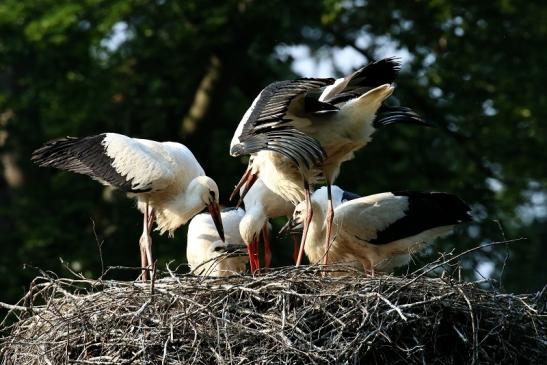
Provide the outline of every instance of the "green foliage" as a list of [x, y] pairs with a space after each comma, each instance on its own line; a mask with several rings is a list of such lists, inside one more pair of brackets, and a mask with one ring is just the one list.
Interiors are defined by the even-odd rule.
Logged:
[[[536, 219], [526, 220], [517, 208], [545, 194], [546, 127], [547, 99], [544, 92], [547, 56], [543, 49], [547, 33], [547, 5], [520, 0], [483, 2], [434, 0], [406, 2], [384, 1], [207, 1], [141, 0], [31, 1], [5, 0], [0, 3], [0, 152], [4, 166], [4, 178], [0, 180], [0, 286], [4, 288], [1, 300], [11, 301], [20, 295], [35, 272], [21, 269], [26, 264], [62, 272], [58, 256], [88, 275], [97, 276], [101, 269], [93, 226], [98, 236], [106, 265], [136, 265], [141, 218], [130, 201], [84, 177], [37, 168], [29, 162], [30, 152], [46, 140], [66, 135], [89, 135], [107, 130], [150, 139], [182, 141], [192, 149], [208, 173], [219, 182], [223, 203], [244, 168], [240, 160], [228, 157], [229, 142], [235, 126], [259, 90], [273, 80], [297, 77], [291, 70], [292, 57], [280, 57], [276, 51], [278, 46], [305, 44], [319, 57], [330, 57], [333, 49], [349, 46], [369, 59], [390, 55], [392, 49], [407, 57], [395, 91], [398, 99], [438, 125], [436, 129], [425, 130], [406, 126], [388, 128], [377, 133], [373, 142], [352, 161], [345, 164], [337, 184], [362, 194], [400, 189], [443, 190], [458, 194], [475, 208], [477, 223], [436, 245], [435, 250], [463, 250], [482, 241], [527, 236], [531, 239], [512, 249], [503, 280], [509, 290], [534, 290], [546, 282], [542, 257], [545, 253], [545, 201]], [[210, 89], [210, 99], [191, 134], [182, 127], [202, 81], [211, 71], [216, 58], [219, 72]], [[185, 228], [181, 228], [173, 239], [155, 236], [154, 249], [161, 262], [185, 262]], [[481, 260], [492, 260], [498, 277], [506, 253], [488, 252], [467, 264], [471, 268]], [[290, 242], [274, 247], [277, 264], [290, 264]], [[24, 178], [16, 184], [9, 179], [7, 155]], [[494, 220], [501, 220], [505, 232], [501, 232]]]

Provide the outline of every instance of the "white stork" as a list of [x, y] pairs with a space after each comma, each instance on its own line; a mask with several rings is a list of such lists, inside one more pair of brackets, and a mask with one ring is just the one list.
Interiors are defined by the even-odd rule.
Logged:
[[[327, 229], [325, 239], [325, 247], [330, 241], [333, 212], [330, 185], [339, 174], [341, 163], [353, 158], [355, 151], [366, 145], [376, 128], [396, 123], [409, 123], [429, 125], [410, 109], [402, 107], [387, 107], [381, 105], [394, 91], [393, 83], [400, 68], [398, 60], [394, 58], [387, 58], [369, 64], [346, 77], [335, 80], [331, 78], [306, 78], [272, 83], [262, 90], [242, 118], [231, 141], [230, 153], [233, 157], [252, 153], [253, 159], [236, 190], [246, 183], [248, 190], [258, 174], [271, 190], [296, 205], [304, 199], [308, 202], [308, 216], [305, 221], [302, 243], [304, 243], [313, 213], [310, 204], [310, 184], [316, 183], [321, 175], [327, 180], [328, 196]], [[305, 245], [301, 244], [297, 267], [300, 262]]]
[[270, 266], [271, 260], [271, 254], [268, 224], [268, 219], [284, 216], [291, 217], [294, 210], [294, 205], [273, 192], [263, 183], [261, 179], [257, 179], [256, 183], [249, 189], [243, 198], [245, 209], [245, 214], [239, 226], [241, 236], [248, 247], [251, 267], [251, 272], [253, 273], [259, 270], [260, 266], [258, 258], [258, 243], [261, 232], [264, 243], [264, 265], [267, 270]]
[[190, 150], [184, 145], [173, 142], [159, 142], [143, 139], [138, 139], [115, 133], [103, 133], [98, 135], [80, 138], [68, 137], [50, 141], [32, 153], [32, 161], [43, 167], [51, 167], [87, 175], [101, 183], [118, 189], [137, 199], [139, 210], [144, 214], [143, 232], [139, 242], [141, 255], [142, 279], [147, 280], [147, 269], [153, 265], [150, 233], [154, 218], [161, 235], [167, 231], [171, 237], [175, 229], [184, 224], [206, 207], [209, 209], [220, 237], [224, 239], [222, 223], [219, 210], [219, 192], [216, 182], [205, 175], [204, 171]]
[[[470, 207], [455, 195], [441, 192], [423, 192], [407, 191], [382, 193], [359, 198], [345, 199], [346, 192], [334, 185], [332, 189], [335, 216], [333, 222], [334, 237], [329, 252], [331, 263], [344, 263], [362, 271], [370, 271], [374, 276], [374, 271], [391, 272], [394, 268], [407, 264], [410, 260], [412, 254], [424, 248], [436, 238], [450, 233], [455, 225], [471, 220]], [[326, 253], [325, 247], [319, 242], [324, 235], [324, 217], [327, 211], [325, 203], [327, 192], [325, 186], [313, 193], [311, 200], [314, 213], [304, 251], [312, 263], [320, 262]], [[292, 220], [288, 223], [289, 230], [295, 231], [301, 228], [306, 215], [306, 205], [304, 201], [295, 208]]]
[[206, 276], [211, 276], [222, 277], [244, 272], [248, 261], [247, 250], [239, 232], [239, 226], [241, 221], [245, 214], [244, 209], [232, 208], [226, 208], [221, 213], [225, 235], [225, 241], [221, 240], [216, 230], [214, 222], [210, 214], [204, 213], [196, 215], [190, 222], [188, 227], [187, 244], [187, 259], [190, 269], [196, 274]]

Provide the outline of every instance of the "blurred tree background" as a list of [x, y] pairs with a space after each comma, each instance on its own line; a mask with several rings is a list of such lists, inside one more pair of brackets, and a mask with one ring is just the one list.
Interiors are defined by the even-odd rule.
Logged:
[[[133, 202], [84, 176], [38, 168], [29, 162], [30, 153], [45, 141], [66, 135], [83, 136], [108, 131], [144, 138], [185, 142], [208, 172], [219, 183], [223, 205], [244, 168], [243, 161], [229, 157], [229, 142], [237, 123], [258, 92], [271, 81], [302, 76], [340, 76], [373, 59], [396, 55], [404, 62], [395, 93], [401, 104], [411, 107], [438, 126], [435, 130], [399, 125], [378, 132], [371, 144], [345, 165], [337, 183], [344, 188], [364, 195], [385, 191], [407, 189], [448, 191], [457, 194], [473, 206], [476, 221], [432, 246], [429, 258], [419, 259], [417, 265], [450, 250], [460, 252], [485, 242], [522, 237], [528, 240], [475, 253], [463, 263], [468, 280], [485, 275], [501, 280], [506, 291], [538, 291], [546, 280], [547, 197], [546, 150], [547, 78], [547, 3], [518, 0], [471, 1], [317, 0], [301, 1], [211, 0], [41, 0], [37, 1], [3, 0], [0, 4], [0, 284], [2, 301], [12, 302], [22, 295], [37, 272], [26, 265], [67, 275], [60, 258], [72, 269], [94, 278], [102, 272], [97, 241], [101, 243], [104, 265], [137, 266], [141, 217]], [[161, 265], [175, 259], [175, 265], [185, 263], [185, 227], [171, 239], [154, 235], [154, 251]], [[275, 264], [290, 264], [291, 249], [286, 241], [274, 246]], [[134, 272], [123, 275], [134, 279]]]

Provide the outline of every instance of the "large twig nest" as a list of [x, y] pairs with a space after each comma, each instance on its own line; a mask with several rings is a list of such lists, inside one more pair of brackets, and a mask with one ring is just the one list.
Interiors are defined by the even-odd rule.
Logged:
[[254, 278], [245, 275], [214, 279], [183, 275], [172, 275], [156, 281], [152, 292], [150, 285], [137, 282], [102, 281], [38, 277], [20, 306], [13, 307], [12, 313], [17, 312], [18, 320], [4, 331], [1, 353], [5, 364], [70, 363], [95, 364], [169, 364], [344, 363], [419, 364], [492, 363], [547, 363], [545, 302], [541, 295], [512, 295], [484, 289], [476, 283], [463, 283], [448, 279], [382, 276], [372, 278], [356, 275], [345, 277], [322, 277], [317, 268], [285, 268]]

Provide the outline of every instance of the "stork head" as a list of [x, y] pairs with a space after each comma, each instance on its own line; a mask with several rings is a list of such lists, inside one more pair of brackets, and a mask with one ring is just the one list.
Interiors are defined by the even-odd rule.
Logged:
[[208, 276], [226, 276], [243, 271], [248, 259], [246, 246], [242, 244], [232, 244], [219, 240], [211, 242], [201, 242], [205, 244], [203, 245], [199, 264], [194, 264], [193, 270], [196, 274]]
[[217, 240], [210, 245], [208, 255], [209, 259], [216, 258], [238, 257], [240, 256], [247, 257], [247, 249], [246, 245], [242, 244], [233, 244], [229, 242], [224, 242], [220, 240]]
[[[306, 201], [302, 201], [296, 205], [293, 215], [286, 225], [281, 229], [280, 233], [298, 233], [302, 230], [307, 214], [307, 208]], [[327, 187], [324, 186], [316, 190], [311, 197], [311, 204], [314, 216], [313, 220], [319, 217], [325, 217], [328, 201], [328, 194]], [[334, 209], [346, 201], [360, 197], [356, 194], [347, 192], [336, 185], [331, 185], [331, 192], [333, 207]]]
[[301, 201], [295, 208], [292, 216], [282, 228], [279, 232], [280, 234], [291, 233], [301, 233], [302, 231], [307, 214], [307, 206], [305, 201]]
[[197, 176], [192, 182], [193, 186], [190, 187], [191, 191], [191, 194], [199, 198], [199, 201], [202, 206], [207, 208], [212, 218], [218, 233], [222, 241], [225, 241], [224, 232], [219, 205], [219, 190], [215, 181], [209, 177], [205, 176]]

